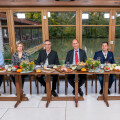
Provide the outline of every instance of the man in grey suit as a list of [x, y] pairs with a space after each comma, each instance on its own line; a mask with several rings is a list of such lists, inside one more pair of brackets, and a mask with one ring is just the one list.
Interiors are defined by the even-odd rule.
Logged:
[[[86, 62], [87, 57], [85, 51], [81, 49], [79, 49], [79, 41], [77, 39], [73, 39], [72, 44], [72, 45], [74, 49], [73, 49], [69, 51], [68, 52], [67, 54], [65, 63], [69, 62], [69, 64], [74, 64], [74, 65], [78, 63], [76, 62]], [[81, 89], [81, 86], [85, 83], [86, 79], [86, 75], [82, 74], [77, 76], [79, 76], [78, 83], [79, 81], [78, 86], [78, 91], [81, 97], [82, 95], [83, 97], [83, 93]], [[73, 88], [73, 94], [75, 94], [75, 75], [70, 74], [72, 75], [67, 75], [67, 78], [69, 83]]]

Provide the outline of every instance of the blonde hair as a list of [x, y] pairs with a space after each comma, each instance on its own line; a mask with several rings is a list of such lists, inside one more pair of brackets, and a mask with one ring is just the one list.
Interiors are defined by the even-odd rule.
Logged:
[[21, 44], [22, 45], [22, 49], [24, 52], [24, 44], [22, 42], [18, 42], [16, 45], [16, 49], [18, 46], [19, 45]]

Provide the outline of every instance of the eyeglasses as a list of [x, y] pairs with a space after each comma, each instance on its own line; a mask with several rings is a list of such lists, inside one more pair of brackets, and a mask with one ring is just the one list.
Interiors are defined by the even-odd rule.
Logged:
[[50, 44], [44, 44], [47, 46], [48, 45], [52, 45]]

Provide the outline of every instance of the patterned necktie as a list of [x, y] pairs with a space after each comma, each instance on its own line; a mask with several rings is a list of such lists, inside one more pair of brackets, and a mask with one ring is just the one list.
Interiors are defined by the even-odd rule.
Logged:
[[79, 61], [78, 59], [78, 55], [77, 52], [79, 51], [75, 51], [75, 59], [76, 65]]

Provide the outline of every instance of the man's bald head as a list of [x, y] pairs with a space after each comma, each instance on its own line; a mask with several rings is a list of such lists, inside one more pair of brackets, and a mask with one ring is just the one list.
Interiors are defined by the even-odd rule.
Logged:
[[73, 39], [72, 42], [75, 41], [79, 42], [78, 43], [80, 42], [76, 39]]
[[76, 51], [79, 47], [79, 41], [77, 39], [73, 39], [72, 44], [73, 47]]

